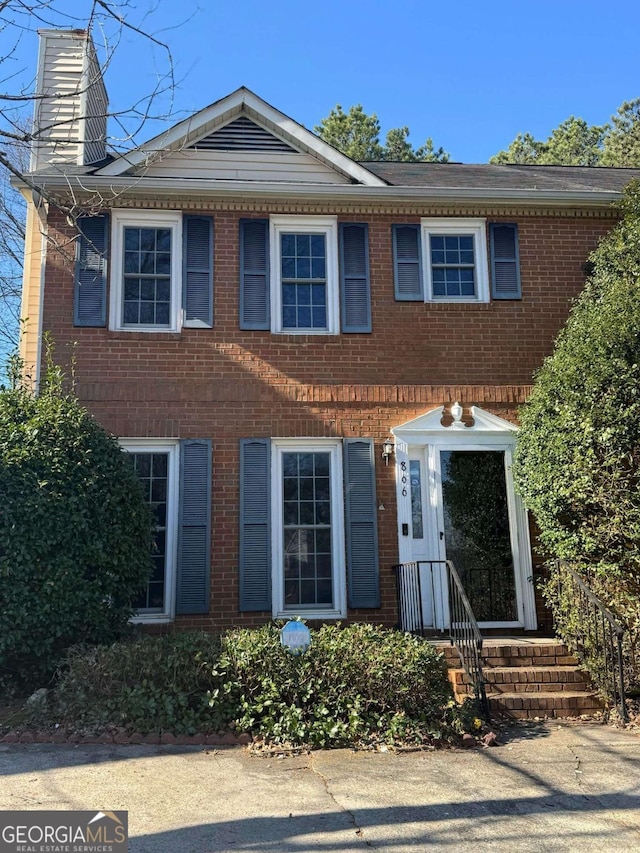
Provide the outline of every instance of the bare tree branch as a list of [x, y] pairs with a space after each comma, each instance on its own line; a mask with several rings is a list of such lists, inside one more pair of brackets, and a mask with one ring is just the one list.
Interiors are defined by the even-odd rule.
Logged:
[[[58, 102], [83, 95], [96, 83], [96, 79], [85, 81], [70, 92], [60, 91], [54, 95], [38, 91], [35, 70], [37, 54], [32, 50], [28, 69], [21, 57], [27, 39], [32, 40], [36, 29], [86, 30], [96, 43], [103, 76], [121, 47], [124, 32], [157, 54], [160, 50], [159, 71], [146, 92], [136, 93], [128, 104], [118, 104], [99, 118], [107, 121], [107, 151], [112, 155], [135, 144], [137, 135], [150, 120], [173, 120], [173, 96], [176, 84], [173, 57], [168, 43], [153, 30], [153, 18], [159, 7], [157, 0], [75, 0], [73, 15], [65, 10], [62, 0], [0, 0], [0, 99], [0, 356], [17, 340], [26, 208], [24, 198], [10, 185], [12, 180], [49, 207], [59, 209], [72, 227], [81, 215], [91, 215], [112, 204], [124, 190], [113, 190], [107, 195], [86, 190], [77, 182], [74, 189], [69, 181], [66, 191], [50, 192], [37, 175], [29, 172], [29, 149], [34, 144], [48, 144], [54, 131], [56, 146], [77, 145], [73, 118], [42, 122], [35, 128], [27, 115], [29, 109], [45, 110], [47, 101]], [[60, 252], [67, 258], [74, 253], [72, 240], [48, 247]], [[83, 16], [75, 8], [83, 5]]]

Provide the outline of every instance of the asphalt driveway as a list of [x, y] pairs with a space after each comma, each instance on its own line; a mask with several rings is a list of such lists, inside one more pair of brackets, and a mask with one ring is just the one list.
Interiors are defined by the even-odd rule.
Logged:
[[209, 853], [221, 851], [285, 852], [382, 850], [389, 851], [504, 851], [629, 853], [640, 850], [640, 737], [637, 733], [592, 725], [572, 727], [553, 723], [510, 731], [499, 748], [402, 754], [329, 751], [288, 758], [254, 757], [239, 748], [0, 744], [0, 809], [128, 809], [131, 853]]

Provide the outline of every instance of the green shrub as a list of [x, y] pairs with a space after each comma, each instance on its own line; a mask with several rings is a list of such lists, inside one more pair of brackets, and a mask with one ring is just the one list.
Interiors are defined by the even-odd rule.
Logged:
[[[49, 710], [56, 721], [100, 729], [111, 725], [146, 734], [155, 731], [169, 731], [179, 734], [214, 731], [228, 726], [233, 719], [238, 698], [225, 702], [224, 674], [220, 674], [217, 669], [221, 649], [219, 636], [197, 632], [185, 632], [162, 636], [146, 636], [108, 646], [74, 648], [69, 651], [59, 671]], [[216, 696], [216, 703], [209, 702], [212, 695]]]
[[136, 476], [114, 438], [107, 434], [63, 387], [62, 374], [50, 366], [37, 396], [23, 386], [0, 390], [0, 683], [11, 681], [33, 686], [51, 676], [63, 652], [73, 643], [108, 643], [123, 635], [133, 611], [131, 603], [149, 577], [152, 519]]
[[[539, 527], [540, 542], [548, 557], [566, 559], [578, 569], [599, 597], [625, 620], [636, 645], [640, 630], [640, 353], [640, 185], [636, 182], [626, 191], [622, 219], [590, 257], [592, 273], [557, 340], [554, 351], [538, 373], [530, 400], [520, 411], [521, 422], [514, 467], [516, 484]], [[552, 585], [547, 590], [553, 604], [554, 590]]]
[[[553, 614], [556, 631], [563, 639], [571, 652], [579, 658], [582, 667], [588, 671], [594, 683], [605, 699], [612, 696], [612, 681], [618, 676], [617, 647], [615, 633], [609, 636], [607, 623], [594, 608], [590, 609], [592, 619], [585, 617], [585, 606], [590, 607], [578, 594], [572, 582], [567, 582], [567, 572], [562, 564], [553, 563], [548, 566], [548, 576], [542, 587], [543, 595]], [[627, 694], [640, 695], [640, 633], [636, 621], [624, 620], [613, 612], [614, 619], [625, 629], [621, 644], [622, 660], [622, 674]], [[593, 576], [589, 565], [573, 563], [571, 567], [583, 578], [591, 589], [598, 591], [603, 599], [603, 584], [598, 577]]]
[[238, 727], [264, 735], [269, 741], [303, 743], [321, 747], [351, 744], [360, 740], [440, 736], [450, 721], [445, 710], [451, 701], [451, 691], [447, 677], [446, 663], [430, 644], [409, 635], [367, 624], [356, 624], [345, 627], [326, 625], [313, 633], [310, 649], [303, 655], [296, 656], [281, 647], [278, 626], [271, 624], [254, 631], [234, 631], [223, 637], [223, 648], [228, 660], [228, 667], [241, 689], [241, 713], [237, 720]]
[[332, 624], [312, 633], [311, 647], [304, 655], [294, 655], [280, 646], [279, 625], [271, 624], [255, 630], [231, 630], [220, 638], [201, 633], [178, 633], [162, 637], [148, 637], [107, 647], [74, 649], [68, 654], [49, 704], [50, 720], [97, 729], [112, 725], [143, 733], [169, 731], [176, 733], [210, 732], [230, 727], [260, 735], [270, 742], [322, 747], [396, 741], [427, 742], [434, 737], [445, 738], [462, 729], [462, 716], [453, 703], [444, 659], [429, 643], [409, 635], [359, 623], [343, 628]]

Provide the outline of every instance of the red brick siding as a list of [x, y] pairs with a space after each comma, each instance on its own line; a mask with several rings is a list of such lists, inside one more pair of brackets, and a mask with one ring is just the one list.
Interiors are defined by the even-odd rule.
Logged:
[[[81, 398], [101, 422], [117, 436], [214, 438], [211, 613], [207, 618], [179, 618], [179, 624], [218, 628], [232, 624], [259, 624], [270, 614], [238, 614], [238, 439], [245, 437], [372, 436], [376, 442], [378, 502], [386, 507], [379, 514], [382, 610], [349, 614], [355, 618], [371, 618], [392, 626], [396, 619], [395, 592], [390, 568], [398, 559], [393, 465], [383, 466], [379, 446], [390, 429], [440, 404], [458, 399], [466, 404], [477, 404], [502, 417], [515, 421], [517, 405], [527, 397], [533, 371], [541, 364], [584, 281], [583, 266], [588, 254], [612, 225], [612, 217], [584, 216], [487, 216], [488, 221], [518, 221], [523, 300], [481, 304], [427, 304], [394, 301], [391, 237], [392, 223], [419, 221], [419, 215], [340, 215], [340, 221], [369, 222], [373, 333], [335, 336], [291, 336], [238, 330], [238, 221], [246, 212], [215, 210], [215, 329], [185, 329], [179, 334], [111, 332], [106, 329], [73, 328], [73, 262], [54, 250], [48, 252], [43, 323], [55, 342], [58, 361], [67, 363], [75, 341], [77, 389]], [[70, 230], [54, 213], [49, 233], [54, 243]]]

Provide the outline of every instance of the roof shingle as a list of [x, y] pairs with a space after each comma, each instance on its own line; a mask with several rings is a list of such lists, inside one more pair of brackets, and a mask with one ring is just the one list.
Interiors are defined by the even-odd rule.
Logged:
[[602, 167], [511, 165], [367, 161], [360, 164], [393, 186], [464, 189], [493, 189], [619, 192], [633, 179], [640, 179], [640, 169], [627, 169]]

